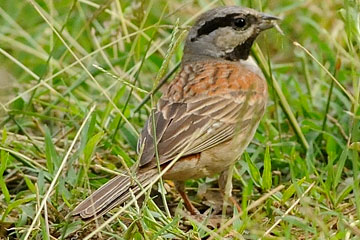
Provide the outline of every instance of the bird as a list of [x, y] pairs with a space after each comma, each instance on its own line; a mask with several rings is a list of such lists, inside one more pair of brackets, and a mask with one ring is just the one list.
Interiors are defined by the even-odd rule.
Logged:
[[274, 27], [280, 18], [248, 8], [237, 6], [223, 6], [209, 10], [201, 15], [190, 29], [184, 45], [183, 56], [180, 69], [174, 78], [169, 84], [158, 101], [156, 109], [146, 122], [139, 137], [137, 149], [139, 156], [138, 163], [135, 168], [137, 182], [131, 176], [116, 176], [89, 196], [72, 211], [72, 215], [79, 215], [84, 219], [95, 218], [103, 215], [115, 207], [120, 205], [131, 198], [131, 192], [135, 194], [158, 178], [159, 172], [172, 162], [177, 160], [162, 177], [166, 179], [174, 181], [176, 189], [183, 199], [186, 209], [192, 214], [200, 214], [188, 198], [185, 189], [185, 180], [196, 179], [219, 174], [219, 187], [223, 192], [225, 188], [225, 181], [229, 168], [242, 154], [253, 138], [260, 121], [265, 113], [268, 96], [267, 84], [264, 75], [250, 54], [251, 47], [259, 34], [265, 30]]

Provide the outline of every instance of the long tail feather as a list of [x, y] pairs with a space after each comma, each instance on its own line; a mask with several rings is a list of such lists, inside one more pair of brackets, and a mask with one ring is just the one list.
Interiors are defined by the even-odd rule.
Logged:
[[[86, 199], [82, 202], [72, 211], [72, 215], [79, 215], [83, 218], [93, 218], [98, 217], [103, 215], [109, 211], [116, 206], [121, 204], [129, 199], [131, 195], [130, 190], [135, 194], [140, 190], [140, 186], [128, 176], [117, 176], [105, 184], [97, 190]], [[151, 183], [158, 173], [157, 169], [152, 169], [154, 170], [149, 170], [143, 173], [138, 173], [137, 179], [141, 186], [144, 188]]]

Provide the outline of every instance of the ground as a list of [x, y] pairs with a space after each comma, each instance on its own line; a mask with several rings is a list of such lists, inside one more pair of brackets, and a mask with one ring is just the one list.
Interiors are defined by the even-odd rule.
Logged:
[[[360, 187], [359, 183], [360, 119], [359, 99], [360, 93], [360, 2], [355, 0], [333, 0], [215, 1], [115, 0], [99, 1], [76, 0], [53, 1], [44, 0], [12, 1], [0, 0], [0, 188], [0, 239], [120, 239], [360, 239]], [[89, 223], [70, 216], [69, 212], [92, 192], [115, 175], [136, 163], [136, 145], [138, 134], [150, 112], [161, 95], [161, 89], [154, 91], [165, 75], [175, 68], [182, 56], [183, 39], [188, 28], [199, 14], [216, 6], [235, 4], [250, 7], [281, 17], [280, 27], [284, 35], [275, 29], [267, 31], [258, 38], [251, 52], [267, 77], [270, 95], [267, 110], [253, 141], [234, 167], [233, 194], [243, 210], [239, 212], [230, 205], [223, 212], [222, 198], [218, 190], [217, 177], [188, 181], [187, 188], [191, 199], [207, 219], [188, 216], [171, 180], [155, 185], [151, 195], [146, 194], [145, 201], [125, 208], [117, 208], [102, 218]]]

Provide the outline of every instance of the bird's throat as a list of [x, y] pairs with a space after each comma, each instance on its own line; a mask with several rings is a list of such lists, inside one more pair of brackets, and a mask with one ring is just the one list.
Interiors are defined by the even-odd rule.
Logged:
[[223, 58], [227, 60], [233, 61], [246, 60], [248, 59], [252, 45], [256, 37], [251, 37], [241, 44], [237, 46], [233, 49], [233, 51], [226, 53]]

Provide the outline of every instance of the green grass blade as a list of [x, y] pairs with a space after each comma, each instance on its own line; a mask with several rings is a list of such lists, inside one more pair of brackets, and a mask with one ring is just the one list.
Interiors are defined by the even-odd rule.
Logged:
[[261, 186], [261, 181], [262, 181], [259, 169], [256, 166], [252, 161], [248, 153], [246, 152], [243, 154], [246, 162], [248, 166], [248, 169], [250, 176], [252, 179], [255, 185], [259, 187]]
[[264, 162], [264, 168], [262, 178], [262, 188], [265, 190], [269, 190], [272, 186], [272, 171], [270, 153], [269, 146], [267, 146], [265, 151]]

